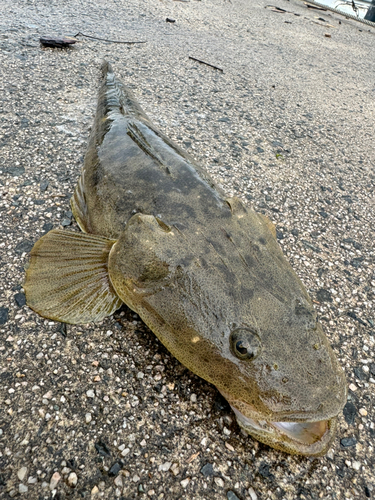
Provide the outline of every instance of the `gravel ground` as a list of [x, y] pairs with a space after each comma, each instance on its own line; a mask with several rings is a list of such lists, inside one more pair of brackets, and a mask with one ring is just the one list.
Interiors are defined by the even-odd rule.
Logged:
[[[0, 498], [55, 499], [93, 498], [212, 499], [328, 499], [375, 498], [374, 459], [375, 317], [373, 307], [375, 294], [374, 231], [374, 69], [373, 49], [375, 30], [333, 14], [310, 9], [297, 0], [273, 0], [274, 4], [288, 12], [277, 12], [263, 0], [148, 1], [144, 0], [65, 0], [2, 0], [0, 28], [0, 196]], [[238, 196], [274, 220], [281, 246], [315, 301], [317, 311], [346, 374], [350, 391], [334, 444], [327, 457], [316, 459], [293, 457], [271, 449], [242, 434], [230, 410], [215, 388], [194, 375], [173, 359], [136, 315], [125, 307], [99, 324], [68, 326], [43, 319], [27, 308], [22, 288], [28, 256], [34, 242], [52, 227], [76, 226], [68, 204], [81, 169], [96, 103], [101, 59], [111, 60], [117, 73], [132, 88], [145, 110], [161, 129], [203, 163], [228, 194]], [[115, 44], [84, 38], [70, 50], [42, 49], [38, 41], [42, 35], [74, 35], [79, 32], [112, 40], [147, 41], [138, 45]], [[188, 59], [189, 55], [220, 67], [223, 72]]]

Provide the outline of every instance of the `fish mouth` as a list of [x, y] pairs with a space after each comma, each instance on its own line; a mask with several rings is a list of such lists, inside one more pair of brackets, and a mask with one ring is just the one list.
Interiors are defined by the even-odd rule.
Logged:
[[323, 456], [328, 450], [334, 437], [337, 424], [337, 417], [329, 419], [317, 421], [303, 421], [299, 422], [293, 421], [274, 421], [258, 420], [246, 417], [238, 409], [231, 405], [231, 407], [235, 414], [239, 425], [243, 430], [261, 442], [279, 450], [292, 454], [297, 454], [309, 456]]

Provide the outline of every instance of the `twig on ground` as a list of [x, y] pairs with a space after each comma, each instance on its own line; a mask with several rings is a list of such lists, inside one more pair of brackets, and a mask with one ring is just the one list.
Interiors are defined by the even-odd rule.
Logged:
[[81, 36], [92, 39], [108, 42], [112, 43], [123, 44], [139, 44], [148, 43], [145, 41], [118, 41], [101, 38], [84, 34], [80, 32], [78, 32], [74, 37]]
[[202, 64], [206, 65], [222, 72], [223, 72], [223, 69], [222, 69], [218, 67], [203, 61], [195, 58], [191, 56], [189, 56], [189, 59], [193, 60]]

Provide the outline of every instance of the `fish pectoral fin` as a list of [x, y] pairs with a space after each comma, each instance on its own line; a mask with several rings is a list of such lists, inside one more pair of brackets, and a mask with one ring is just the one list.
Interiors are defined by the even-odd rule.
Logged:
[[40, 239], [33, 247], [29, 266], [26, 273], [26, 281], [24, 287], [26, 295], [27, 305], [42, 316], [57, 321], [76, 324], [102, 320], [121, 306], [122, 302], [117, 295], [109, 278], [107, 265], [109, 253], [115, 241], [94, 235], [60, 230], [52, 230]]

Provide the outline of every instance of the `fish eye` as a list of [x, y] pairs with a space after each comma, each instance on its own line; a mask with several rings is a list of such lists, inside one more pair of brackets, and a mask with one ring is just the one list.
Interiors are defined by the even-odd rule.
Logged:
[[230, 345], [232, 353], [238, 358], [242, 360], [251, 360], [255, 359], [261, 350], [261, 342], [259, 336], [255, 332], [250, 329], [246, 328], [239, 328], [232, 331], [230, 335]]

